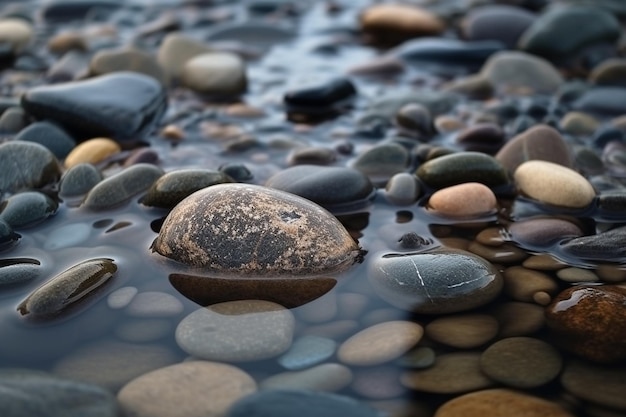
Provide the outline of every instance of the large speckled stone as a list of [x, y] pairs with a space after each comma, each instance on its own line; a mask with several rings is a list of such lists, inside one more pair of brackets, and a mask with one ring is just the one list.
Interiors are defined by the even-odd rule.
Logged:
[[177, 205], [166, 218], [159, 235], [152, 245], [152, 250], [166, 257], [191, 266], [202, 268], [214, 275], [286, 276], [319, 275], [338, 272], [347, 268], [362, 256], [357, 244], [334, 216], [312, 202], [292, 194], [260, 186], [244, 184], [219, 184], [196, 192]]

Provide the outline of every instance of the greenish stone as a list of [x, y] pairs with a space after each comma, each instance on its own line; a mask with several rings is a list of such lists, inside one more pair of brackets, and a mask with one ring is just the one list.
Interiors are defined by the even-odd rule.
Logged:
[[10, 226], [15, 229], [35, 224], [56, 213], [58, 207], [58, 203], [45, 194], [34, 191], [29, 191], [13, 195], [0, 205], [0, 217]]

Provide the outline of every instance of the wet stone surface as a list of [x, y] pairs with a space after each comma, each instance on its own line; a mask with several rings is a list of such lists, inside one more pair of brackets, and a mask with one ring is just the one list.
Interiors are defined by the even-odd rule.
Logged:
[[4, 0], [0, 10], [0, 416], [241, 416], [280, 415], [421, 417], [494, 416], [612, 417], [624, 415], [626, 241], [626, 51], [624, 47], [626, 8], [621, 0], [450, 0], [405, 2], [260, 0], [221, 2], [174, 0]]

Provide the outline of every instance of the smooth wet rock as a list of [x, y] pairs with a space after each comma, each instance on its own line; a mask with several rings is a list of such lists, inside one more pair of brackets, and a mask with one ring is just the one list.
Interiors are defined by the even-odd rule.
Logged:
[[497, 201], [495, 196], [491, 189], [482, 184], [474, 182], [467, 182], [438, 190], [428, 199], [428, 209], [433, 211], [436, 214], [444, 217], [461, 218], [468, 218], [484, 216], [495, 213], [497, 206]]
[[561, 383], [566, 390], [583, 400], [606, 406], [619, 413], [626, 411], [626, 399], [623, 394], [626, 387], [626, 382], [624, 378], [625, 367], [623, 365], [601, 366], [581, 361], [570, 361], [565, 367], [560, 379]]
[[81, 304], [86, 304], [97, 296], [100, 288], [107, 284], [114, 276], [117, 270], [117, 265], [110, 259], [101, 258], [84, 261], [58, 274], [33, 291], [25, 300], [21, 302], [17, 309], [20, 314], [31, 320], [50, 320], [68, 314], [73, 310], [81, 307]]
[[159, 122], [166, 109], [166, 94], [162, 85], [152, 77], [132, 72], [117, 72], [86, 80], [35, 87], [26, 92], [22, 97], [21, 103], [28, 113], [38, 119], [49, 119], [58, 123], [70, 132], [74, 133], [83, 138], [108, 137], [120, 140], [139, 139]]
[[40, 263], [38, 260], [30, 258], [10, 258], [0, 260], [0, 288], [3, 286], [11, 286], [15, 284], [19, 284], [31, 281], [40, 276]]
[[589, 286], [573, 286], [559, 293], [545, 311], [547, 323], [554, 333], [559, 336], [558, 342], [562, 344], [564, 348], [595, 362], [605, 363], [621, 361], [626, 357], [626, 342], [622, 336], [626, 331], [626, 289], [617, 286], [605, 285], [597, 287]]
[[327, 108], [331, 107], [341, 102], [354, 97], [357, 93], [355, 86], [348, 78], [333, 78], [310, 86], [306, 86], [289, 91], [285, 93], [283, 100], [286, 105], [296, 109], [303, 108], [303, 109], [316, 107]]
[[15, 232], [11, 226], [5, 221], [0, 218], [0, 251], [7, 248], [11, 247], [15, 243], [16, 243], [22, 236]]
[[599, 120], [587, 113], [575, 111], [571, 111], [564, 115], [564, 117], [560, 120], [559, 124], [562, 130], [566, 133], [579, 136], [588, 136], [593, 134], [600, 125]]
[[538, 295], [542, 293], [548, 296], [548, 301], [550, 296], [554, 295], [558, 292], [559, 286], [555, 279], [546, 273], [525, 268], [521, 266], [514, 266], [507, 268], [504, 272], [504, 292], [515, 300], [526, 302], [535, 302]]
[[200, 361], [189, 361], [165, 367], [142, 375], [126, 384], [120, 391], [117, 396], [120, 407], [124, 415], [139, 417], [167, 417], [175, 415], [183, 415], [193, 417], [223, 416], [232, 404], [241, 398], [248, 396], [256, 391], [256, 384], [252, 377], [245, 372], [233, 366], [214, 362]]
[[263, 417], [267, 416], [278, 417], [318, 417], [322, 415], [326, 417], [379, 417], [380, 413], [364, 403], [346, 396], [324, 393], [317, 393], [304, 390], [269, 390], [250, 395], [236, 402], [224, 416], [229, 417]]
[[72, 150], [76, 145], [74, 139], [66, 132], [56, 124], [46, 121], [32, 123], [24, 129], [20, 131], [14, 140], [20, 140], [37, 143], [46, 147], [60, 160], [64, 159]]
[[343, 208], [357, 207], [367, 204], [373, 196], [374, 188], [368, 177], [356, 169], [341, 167], [324, 167], [308, 165], [301, 165], [282, 170], [268, 179], [265, 186], [295, 194], [312, 201], [332, 211], [339, 211]]
[[515, 49], [520, 37], [536, 18], [534, 14], [524, 8], [503, 4], [501, 5], [487, 5], [471, 9], [464, 17], [461, 22], [460, 29], [464, 38], [474, 41], [481, 40], [496, 40], [505, 44], [508, 49]]
[[405, 171], [410, 162], [410, 156], [405, 147], [395, 143], [383, 143], [369, 149], [359, 155], [352, 163], [351, 167], [365, 174], [375, 182], [385, 182], [394, 175]]
[[191, 59], [196, 56], [207, 53], [212, 52], [212, 48], [195, 39], [191, 38], [184, 34], [179, 32], [174, 32], [165, 36], [159, 47], [157, 54], [157, 60], [159, 64], [163, 69], [170, 82], [181, 78], [185, 64]]
[[563, 361], [558, 351], [549, 344], [539, 339], [524, 337], [514, 337], [500, 340], [488, 347], [481, 356], [480, 362], [481, 370], [491, 379], [511, 387], [526, 389], [538, 387], [547, 384], [558, 376], [561, 370]]
[[12, 228], [17, 229], [23, 228], [34, 225], [42, 221], [55, 214], [58, 208], [58, 203], [45, 194], [35, 191], [28, 191], [15, 194], [0, 204], [0, 218]]
[[405, 42], [390, 51], [391, 55], [400, 57], [405, 62], [416, 67], [420, 67], [425, 64], [433, 63], [452, 66], [456, 67], [459, 66], [471, 69], [479, 69], [488, 58], [493, 54], [504, 49], [505, 45], [497, 41], [488, 40], [482, 41], [466, 41], [454, 39], [442, 38], [429, 37], [425, 38], [412, 39]]
[[197, 310], [189, 315], [180, 322], [176, 330], [176, 340], [181, 349], [195, 357], [210, 360], [233, 362], [244, 362], [271, 358], [279, 355], [287, 350], [291, 346], [295, 322], [293, 314], [282, 306], [272, 302], [257, 300], [243, 300], [216, 304]]
[[93, 165], [89, 163], [80, 163], [65, 171], [59, 184], [59, 197], [75, 197], [84, 195], [103, 179], [101, 172]]
[[392, 253], [379, 256], [371, 261], [369, 278], [377, 293], [383, 299], [399, 308], [421, 314], [441, 314], [469, 310], [488, 303], [499, 295], [502, 285], [502, 277], [495, 267], [485, 260], [466, 251], [450, 249], [437, 249], [425, 252], [403, 253]]
[[337, 152], [333, 149], [322, 147], [310, 147], [306, 147], [298, 148], [291, 152], [287, 158], [287, 162], [289, 166], [302, 165], [306, 164], [315, 165], [322, 165], [322, 166], [331, 164], [337, 160]]
[[525, 219], [514, 222], [508, 228], [508, 232], [511, 240], [523, 246], [549, 246], [560, 240], [573, 237], [578, 237], [583, 235], [581, 228], [572, 222], [563, 219], [543, 217]]
[[247, 87], [247, 81], [245, 63], [238, 55], [226, 52], [211, 52], [198, 55], [190, 59], [184, 64], [181, 74], [181, 81], [183, 85], [198, 93], [209, 95], [223, 95], [227, 96], [243, 94]]
[[[14, 141], [0, 144], [0, 166], [4, 168], [0, 172], [0, 194], [5, 193], [13, 193], [21, 190], [35, 188], [40, 188], [58, 181], [61, 174], [61, 169], [58, 162], [53, 153], [44, 146], [34, 143], [19, 141]], [[11, 170], [6, 168], [11, 166]]]
[[556, 272], [557, 277], [561, 280], [569, 283], [578, 284], [591, 283], [600, 281], [598, 275], [593, 271], [589, 269], [584, 268], [572, 267], [568, 267], [561, 269]]
[[589, 81], [595, 85], [616, 86], [626, 87], [626, 83], [624, 79], [626, 76], [626, 60], [622, 58], [611, 58], [602, 62], [593, 69], [589, 76]]
[[134, 196], [149, 189], [164, 173], [162, 169], [150, 164], [137, 164], [131, 166], [116, 174], [101, 181], [92, 188], [86, 196], [82, 203], [81, 207], [91, 210], [106, 210], [121, 205]]
[[600, 86], [589, 89], [585, 92], [577, 99], [572, 103], [573, 109], [590, 113], [594, 115], [605, 116], [619, 116], [626, 113], [626, 88], [622, 87], [604, 86]]
[[408, 103], [399, 109], [395, 116], [395, 121], [398, 126], [407, 131], [422, 136], [426, 137], [432, 134], [433, 128], [433, 124], [432, 117], [429, 110], [424, 105], [416, 103]]
[[125, 3], [121, 0], [51, 0], [46, 2], [41, 12], [44, 20], [49, 23], [54, 22], [66, 22], [74, 20], [80, 20], [85, 19], [88, 14], [97, 9], [102, 11], [104, 10], [111, 12], [118, 9]]
[[337, 219], [315, 204], [292, 194], [269, 188], [244, 184], [221, 184], [196, 192], [177, 205], [167, 217], [156, 240], [152, 243], [152, 250], [166, 257], [188, 265], [201, 268], [210, 274], [282, 277], [331, 274], [349, 268], [361, 255], [358, 246]]
[[271, 376], [261, 381], [259, 385], [260, 389], [267, 390], [285, 389], [286, 390], [302, 390], [322, 392], [334, 392], [339, 391], [349, 385], [353, 378], [352, 371], [347, 367], [343, 365], [335, 363], [325, 363], [305, 370], [280, 373]]
[[369, 366], [382, 364], [390, 361], [396, 359], [408, 351], [419, 342], [423, 334], [423, 329], [419, 324], [407, 321], [389, 321], [369, 327], [352, 336], [341, 345], [337, 353], [338, 359], [342, 362], [349, 365]]
[[28, 117], [25, 111], [21, 107], [17, 107], [19, 103], [15, 107], [11, 107], [3, 111], [0, 117], [0, 132], [5, 133], [3, 134], [9, 133], [13, 134], [17, 133], [23, 129], [28, 125]]
[[91, 76], [98, 76], [117, 72], [126, 71], [132, 72], [149, 76], [164, 84], [166, 81], [164, 73], [153, 55], [137, 49], [125, 48], [123, 49], [105, 49], [98, 52], [92, 57], [89, 66], [89, 71]]
[[81, 143], [71, 150], [65, 159], [64, 164], [67, 169], [71, 168], [76, 165], [85, 163], [96, 164], [103, 161], [112, 156], [120, 152], [121, 148], [119, 144], [113, 140], [108, 138], [93, 138]]
[[524, 51], [556, 61], [570, 57], [583, 48], [595, 44], [605, 42], [611, 44], [615, 43], [620, 36], [621, 30], [619, 22], [615, 16], [608, 12], [595, 7], [583, 6], [572, 6], [560, 8], [556, 7], [548, 10], [537, 18], [523, 35], [519, 41], [518, 47]]
[[419, 183], [414, 175], [407, 173], [398, 173], [390, 178], [385, 188], [385, 195], [388, 200], [397, 205], [409, 205], [415, 203], [421, 194], [422, 191]]
[[54, 376], [48, 373], [26, 369], [1, 369], [0, 374], [0, 402], [3, 417], [41, 416], [56, 417], [117, 417], [119, 412], [115, 398], [109, 391], [94, 385]]
[[0, 45], [9, 49], [13, 55], [17, 55], [23, 52], [33, 39], [35, 37], [34, 28], [28, 21], [17, 18], [7, 18], [3, 19], [0, 19]]
[[422, 36], [437, 35], [445, 30], [445, 24], [438, 17], [425, 9], [411, 5], [397, 4], [377, 4], [369, 7], [361, 14], [360, 18], [361, 28], [363, 32], [369, 35], [377, 42], [385, 44], [395, 44], [411, 38]]
[[419, 167], [416, 173], [419, 178], [428, 186], [435, 189], [438, 189], [468, 182], [475, 182], [483, 184], [489, 187], [495, 187], [505, 185], [509, 182], [506, 171], [499, 161], [493, 157], [479, 152], [460, 152], [447, 155], [441, 156], [426, 162]]
[[426, 335], [431, 339], [439, 343], [459, 349], [469, 349], [478, 347], [486, 343], [492, 339], [497, 335], [499, 328], [498, 322], [494, 317], [484, 314], [462, 314], [437, 318], [428, 324], [425, 328]]
[[537, 56], [518, 51], [502, 51], [494, 54], [484, 65], [481, 70], [481, 74], [491, 82], [498, 90], [511, 91], [531, 91], [537, 93], [555, 93], [565, 80], [556, 69], [546, 60]]
[[538, 160], [532, 160], [523, 163], [514, 171], [515, 182], [522, 193], [545, 204], [570, 208], [583, 208], [591, 204], [595, 196], [595, 191], [590, 183], [581, 175], [572, 169], [551, 162]]
[[168, 172], [154, 182], [141, 201], [142, 204], [151, 207], [172, 208], [185, 198], [194, 192], [204, 188], [218, 184], [233, 182], [232, 178], [222, 172], [205, 169], [191, 169], [181, 169]]
[[457, 397], [448, 401], [438, 408], [435, 417], [482, 417], [486, 416], [501, 417], [524, 417], [528, 416], [561, 417], [574, 417], [568, 411], [556, 403], [519, 391], [497, 388], [474, 392]]
[[125, 310], [126, 314], [132, 317], [149, 318], [160, 318], [177, 317], [184, 311], [184, 304], [175, 296], [165, 292], [157, 291], [145, 291], [136, 294], [128, 305]]
[[333, 339], [311, 335], [305, 335], [294, 341], [290, 349], [286, 352], [277, 360], [280, 365], [289, 370], [299, 370], [316, 365], [330, 358], [336, 352], [337, 344]]

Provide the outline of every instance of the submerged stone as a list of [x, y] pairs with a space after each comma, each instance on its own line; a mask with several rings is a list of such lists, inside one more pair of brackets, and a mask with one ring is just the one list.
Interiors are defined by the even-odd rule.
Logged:
[[5, 201], [0, 204], [0, 218], [13, 228], [16, 229], [33, 225], [44, 220], [50, 216], [55, 214], [58, 208], [58, 203], [45, 194], [35, 191], [28, 191], [13, 195]]
[[0, 194], [5, 192], [12, 193], [25, 189], [34, 188], [40, 188], [57, 181], [61, 174], [61, 169], [59, 164], [52, 152], [45, 147], [39, 144], [22, 141], [17, 141], [0, 144], [0, 178]]
[[273, 276], [277, 277], [330, 274], [344, 270], [359, 260], [362, 254], [357, 244], [335, 217], [314, 203], [289, 193], [260, 186], [244, 184], [219, 184], [196, 192], [177, 205], [166, 218], [159, 235], [152, 244], [152, 250], [164, 256], [187, 265], [200, 268], [214, 275]]
[[7, 285], [18, 284], [30, 281], [39, 276], [40, 272], [40, 263], [38, 260], [29, 258], [15, 258], [11, 259], [4, 259], [0, 260], [0, 287]]

